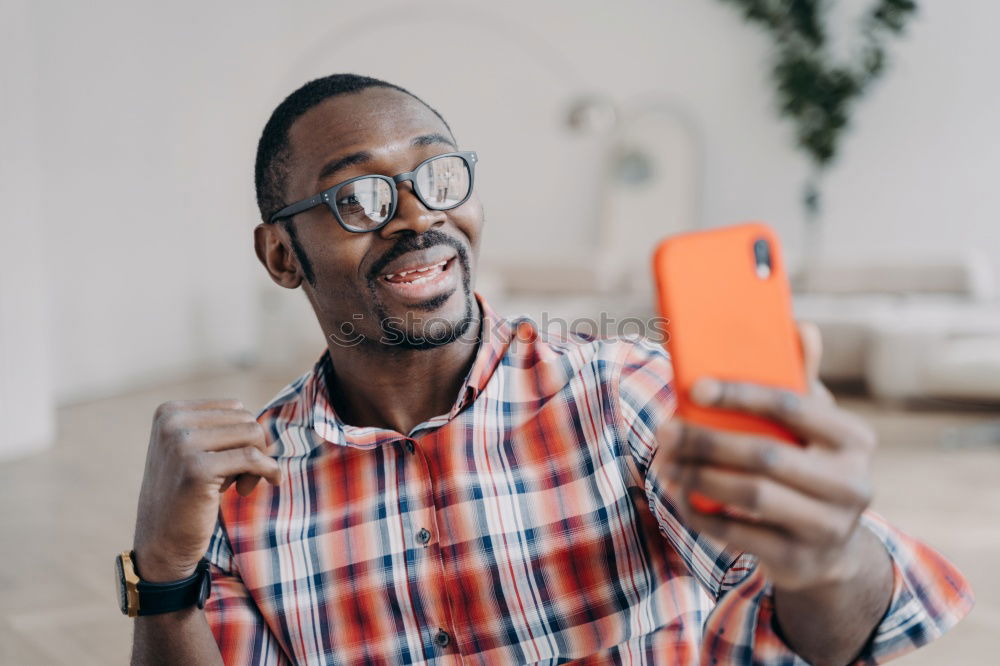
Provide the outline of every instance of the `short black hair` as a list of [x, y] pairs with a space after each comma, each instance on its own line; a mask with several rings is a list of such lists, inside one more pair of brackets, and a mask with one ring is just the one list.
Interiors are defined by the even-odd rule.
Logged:
[[285, 206], [284, 193], [287, 180], [290, 154], [289, 131], [296, 120], [326, 99], [344, 94], [356, 93], [372, 87], [390, 88], [409, 95], [426, 106], [451, 130], [441, 114], [417, 96], [402, 87], [376, 78], [348, 73], [339, 73], [313, 80], [305, 84], [289, 95], [275, 108], [264, 128], [258, 144], [255, 167], [255, 183], [257, 203], [263, 220], [268, 222], [271, 215]]

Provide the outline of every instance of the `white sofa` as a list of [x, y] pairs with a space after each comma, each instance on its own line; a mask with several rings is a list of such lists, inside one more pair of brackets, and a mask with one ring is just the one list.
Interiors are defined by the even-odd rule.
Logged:
[[981, 401], [1000, 401], [1000, 312], [991, 262], [983, 254], [973, 253], [955, 258], [813, 266], [794, 280], [796, 317], [813, 321], [821, 328], [825, 348], [820, 375], [827, 381], [862, 381], [875, 398], [902, 401], [912, 398], [931, 397]]

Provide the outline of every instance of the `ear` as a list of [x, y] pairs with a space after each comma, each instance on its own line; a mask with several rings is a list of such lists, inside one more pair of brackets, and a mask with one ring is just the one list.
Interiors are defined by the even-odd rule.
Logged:
[[284, 230], [277, 223], [261, 223], [254, 229], [254, 242], [256, 255], [274, 282], [283, 287], [290, 289], [298, 288], [303, 280], [302, 272], [291, 246], [291, 242]]

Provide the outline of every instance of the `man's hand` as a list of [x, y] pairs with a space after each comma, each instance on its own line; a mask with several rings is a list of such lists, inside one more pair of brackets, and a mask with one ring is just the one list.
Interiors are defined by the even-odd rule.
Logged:
[[281, 476], [277, 462], [266, 454], [265, 434], [262, 428], [240, 402], [232, 400], [166, 402], [158, 408], [154, 417], [139, 503], [134, 545], [137, 567], [142, 578], [152, 582], [177, 580], [191, 575], [206, 551], [217, 520], [220, 493], [235, 481], [239, 494], [248, 496], [262, 476], [274, 485], [280, 482]]
[[[818, 381], [820, 343], [818, 330], [810, 324], [800, 325], [799, 333], [811, 390], [807, 396], [754, 384], [702, 379], [692, 388], [692, 398], [703, 404], [760, 415], [776, 421], [802, 437], [807, 446], [799, 447], [774, 439], [703, 428], [675, 419], [663, 425], [658, 434], [659, 447], [651, 466], [662, 483], [679, 484], [680, 513], [689, 527], [724, 541], [728, 547], [753, 553], [776, 588], [792, 591], [816, 588], [852, 579], [870, 558], [872, 544], [858, 520], [873, 496], [868, 470], [877, 439], [871, 429], [855, 416], [837, 407], [831, 395]], [[687, 495], [694, 490], [750, 516], [746, 517], [700, 513], [690, 506]]]

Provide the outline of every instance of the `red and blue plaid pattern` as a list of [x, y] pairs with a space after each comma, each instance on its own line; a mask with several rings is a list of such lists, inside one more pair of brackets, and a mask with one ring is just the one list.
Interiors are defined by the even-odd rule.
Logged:
[[[248, 499], [227, 490], [210, 550], [214, 589], [205, 611], [226, 664], [560, 664], [804, 664], [773, 629], [772, 590], [750, 554], [734, 552], [682, 525], [675, 510], [673, 490], [646, 476], [656, 425], [674, 413], [670, 360], [660, 346], [639, 339], [554, 339], [538, 332], [530, 321], [498, 319], [481, 299], [485, 337], [452, 411], [417, 426], [410, 434], [342, 424], [327, 400], [329, 357], [325, 354], [313, 369], [283, 390], [258, 418], [272, 442], [278, 442], [285, 481], [277, 488], [262, 483]], [[968, 583], [944, 557], [868, 512], [862, 518], [892, 554], [895, 576], [892, 605], [858, 663], [880, 663], [932, 641], [965, 615], [973, 603]]]

